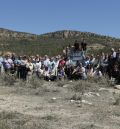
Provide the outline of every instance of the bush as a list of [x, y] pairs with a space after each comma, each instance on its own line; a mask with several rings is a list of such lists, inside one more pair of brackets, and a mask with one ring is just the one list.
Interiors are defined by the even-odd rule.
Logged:
[[6, 74], [4, 74], [0, 76], [1, 79], [0, 80], [1, 84], [6, 86], [10, 86], [15, 84], [16, 80], [15, 76], [10, 75]]

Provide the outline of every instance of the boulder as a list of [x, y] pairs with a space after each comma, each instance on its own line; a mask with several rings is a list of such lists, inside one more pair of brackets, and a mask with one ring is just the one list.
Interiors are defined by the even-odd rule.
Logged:
[[114, 88], [116, 88], [116, 89], [120, 90], [120, 85], [115, 85]]

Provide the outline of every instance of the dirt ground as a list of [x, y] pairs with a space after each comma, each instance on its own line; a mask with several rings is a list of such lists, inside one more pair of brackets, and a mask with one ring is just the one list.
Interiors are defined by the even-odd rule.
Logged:
[[120, 90], [114, 89], [113, 87], [105, 86], [106, 85], [101, 83], [95, 82], [97, 83], [91, 82], [92, 83], [86, 82], [71, 82], [67, 81], [63, 82], [44, 82], [44, 81], [37, 83], [34, 81], [30, 86], [29, 83], [21, 82], [17, 82], [13, 85], [5, 85], [2, 83], [0, 83], [0, 129], [120, 129], [120, 109], [119, 98]]

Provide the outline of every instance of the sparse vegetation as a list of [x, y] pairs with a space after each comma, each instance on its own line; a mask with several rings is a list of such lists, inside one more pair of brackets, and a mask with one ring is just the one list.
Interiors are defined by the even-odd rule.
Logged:
[[32, 76], [30, 80], [28, 81], [30, 82], [26, 82], [30, 84], [28, 85], [30, 88], [34, 88], [35, 89], [41, 87], [41, 89], [44, 82], [44, 80], [40, 80], [38, 77], [34, 76]]
[[120, 94], [117, 94], [117, 96], [114, 92], [114, 96], [115, 100], [114, 105], [119, 106], [120, 106]]
[[16, 83], [16, 78], [14, 76], [6, 74], [2, 74], [4, 75], [0, 75], [0, 80], [2, 84], [2, 85], [9, 86], [14, 85], [15, 81]]
[[[68, 30], [54, 32], [41, 35], [36, 35], [25, 33], [16, 32], [4, 29], [0, 29], [0, 31], [1, 35], [4, 31], [4, 35], [1, 37], [0, 38], [0, 51], [10, 51], [14, 52], [18, 55], [33, 55], [38, 54], [43, 55], [47, 54], [51, 56], [52, 56], [63, 53], [62, 52], [63, 47], [64, 47], [70, 44], [73, 45], [75, 40], [81, 41], [83, 38], [88, 43], [89, 49], [89, 53], [92, 53], [94, 48], [94, 54], [99, 53], [103, 50], [104, 48], [104, 51], [108, 51], [110, 47], [114, 46], [115, 48], [116, 46], [119, 47], [120, 45], [120, 39], [113, 38], [108, 36], [104, 36], [92, 33], [85, 32], [73, 31]], [[96, 45], [94, 44], [101, 44], [103, 47], [97, 48], [91, 47], [94, 46]], [[100, 49], [102, 48], [102, 50]], [[95, 45], [92, 45], [93, 44]]]
[[[75, 81], [73, 80], [72, 82], [67, 80], [61, 81], [51, 82], [47, 82], [41, 79], [34, 77], [26, 82], [18, 80], [11, 79], [11, 76], [5, 75], [0, 76], [0, 106], [0, 129], [57, 129], [65, 128], [72, 129], [103, 129], [108, 127], [110, 129], [119, 129], [120, 125], [119, 123], [120, 117], [119, 119], [120, 114], [119, 109], [120, 102], [119, 89], [116, 93], [112, 86], [111, 85], [107, 78], [92, 79]], [[98, 90], [102, 88], [104, 90]]]

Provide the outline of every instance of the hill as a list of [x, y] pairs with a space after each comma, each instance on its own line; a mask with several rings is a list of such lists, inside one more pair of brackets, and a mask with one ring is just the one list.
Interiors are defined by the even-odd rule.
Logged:
[[106, 45], [107, 47], [107, 48], [111, 46], [116, 46], [120, 44], [120, 39], [115, 38], [113, 37], [100, 35], [98, 34], [87, 32], [74, 31], [70, 30], [65, 30], [48, 33], [40, 35], [32, 34], [23, 32], [19, 32], [6, 29], [2, 28], [0, 28], [0, 51], [12, 51], [18, 54], [29, 54], [31, 55], [38, 54], [45, 55], [43, 54], [53, 55], [60, 54], [62, 51], [63, 47], [64, 47], [70, 44], [73, 45], [75, 40], [78, 40], [80, 43], [83, 38], [87, 43], [89, 48], [92, 49], [96, 49], [104, 48]]

